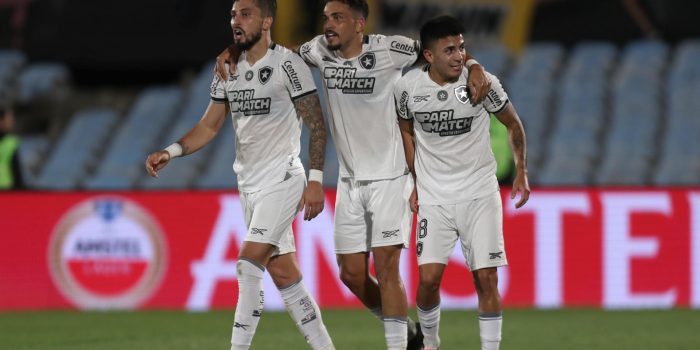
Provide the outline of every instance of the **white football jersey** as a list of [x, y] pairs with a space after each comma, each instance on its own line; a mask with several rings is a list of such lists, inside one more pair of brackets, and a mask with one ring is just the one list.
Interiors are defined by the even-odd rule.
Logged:
[[316, 88], [309, 68], [299, 56], [286, 48], [273, 44], [264, 56], [252, 66], [247, 62], [245, 52], [239, 57], [235, 74], [223, 82], [215, 75], [211, 88], [211, 97], [214, 102], [229, 104], [235, 131], [236, 157], [233, 168], [238, 177], [238, 186], [240, 191], [253, 192], [283, 181], [287, 172], [292, 174], [303, 173], [304, 169], [299, 157], [301, 129], [302, 121], [298, 118], [294, 104], [294, 100], [315, 92]]
[[416, 69], [408, 73], [396, 84], [395, 95], [398, 113], [401, 118], [414, 121], [416, 149], [414, 166], [415, 170], [419, 203], [429, 205], [453, 204], [485, 196], [499, 190], [496, 175], [496, 163], [491, 147], [489, 130], [490, 122], [489, 112], [497, 113], [507, 106], [508, 97], [497, 78], [487, 72], [491, 82], [491, 88], [482, 104], [472, 106], [468, 96], [467, 79], [468, 73], [465, 68], [458, 81], [441, 86], [428, 77], [427, 66], [422, 69]]
[[412, 65], [417, 59], [416, 41], [402, 36], [369, 35], [364, 37], [362, 53], [351, 59], [340, 58], [338, 51], [328, 50], [325, 37], [321, 35], [301, 46], [300, 54], [307, 63], [318, 67], [321, 73], [329, 108], [329, 124], [336, 147], [340, 166], [339, 175], [345, 178], [349, 177], [359, 181], [387, 179], [398, 177], [406, 172], [406, 163], [397, 122], [393, 91], [396, 81], [401, 77], [403, 68]]

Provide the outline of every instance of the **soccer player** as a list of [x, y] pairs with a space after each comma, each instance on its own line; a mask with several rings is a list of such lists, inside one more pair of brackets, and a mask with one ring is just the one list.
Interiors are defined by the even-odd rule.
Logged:
[[[396, 118], [393, 89], [404, 68], [415, 64], [418, 58], [419, 46], [415, 40], [400, 36], [365, 35], [364, 31], [369, 12], [366, 0], [326, 0], [323, 16], [324, 22], [324, 35], [320, 35], [300, 47], [300, 55], [308, 64], [318, 67], [321, 72], [330, 108], [329, 125], [335, 142], [340, 165], [340, 178], [338, 182], [335, 217], [334, 240], [341, 280], [384, 324], [387, 349], [421, 349], [421, 339], [415, 324], [407, 316], [407, 302], [404, 286], [399, 273], [399, 265], [402, 248], [408, 247], [412, 215], [407, 201], [414, 185], [407, 169]], [[476, 100], [488, 90], [488, 81], [481, 66], [473, 63], [470, 83]], [[369, 252], [373, 255], [377, 280], [369, 272]]]
[[491, 87], [484, 102], [473, 106], [468, 97], [467, 81], [469, 73], [463, 66], [465, 59], [464, 28], [455, 18], [443, 16], [428, 21], [421, 29], [420, 33], [424, 56], [428, 63], [424, 68], [411, 71], [399, 80], [394, 91], [402, 137], [408, 165], [416, 179], [417, 189], [412, 192], [410, 203], [412, 210], [418, 213], [417, 237], [417, 251], [420, 280], [417, 295], [418, 314], [424, 336], [424, 349], [437, 349], [441, 345], [438, 334], [440, 315], [440, 285], [444, 270], [457, 240], [461, 242], [462, 251], [471, 271], [478, 297], [479, 324], [482, 349], [498, 349], [501, 337], [502, 309], [497, 283], [497, 267], [507, 265], [502, 229], [502, 207], [496, 175], [496, 162], [491, 150], [489, 133], [490, 113], [494, 113], [499, 121], [507, 127], [516, 166], [516, 174], [513, 184], [511, 198], [521, 191], [521, 198], [516, 204], [517, 209], [526, 203], [530, 194], [526, 166], [526, 150], [524, 129], [516, 112], [496, 76], [489, 75]]
[[[233, 167], [238, 177], [239, 190], [248, 232], [238, 256], [237, 267], [239, 293], [232, 332], [231, 349], [249, 349], [264, 306], [263, 275], [266, 268], [280, 292], [290, 315], [312, 349], [335, 349], [323, 323], [318, 305], [306, 289], [296, 260], [292, 224], [299, 208], [305, 208], [304, 219], [311, 220], [323, 210], [324, 198], [322, 175], [326, 136], [318, 95], [308, 66], [293, 52], [272, 42], [270, 31], [276, 9], [276, 0], [234, 0], [231, 12], [231, 24], [234, 42], [242, 53], [236, 63], [236, 73], [222, 80], [215, 76], [211, 88], [211, 101], [201, 120], [177, 142], [160, 151], [150, 154], [146, 162], [146, 167], [151, 176], [157, 177], [157, 173], [173, 158], [190, 154], [200, 149], [217, 135], [230, 109], [235, 130], [237, 155]], [[310, 168], [308, 185], [299, 156], [301, 128], [301, 118], [310, 131]]]

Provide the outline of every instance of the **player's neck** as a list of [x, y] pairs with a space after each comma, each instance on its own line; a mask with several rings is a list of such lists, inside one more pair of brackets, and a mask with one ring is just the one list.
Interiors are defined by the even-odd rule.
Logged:
[[348, 46], [339, 50], [340, 57], [347, 59], [355, 57], [361, 54], [364, 40], [364, 36], [362, 33], [358, 33]]
[[434, 66], [431, 65], [428, 70], [428, 72], [429, 78], [439, 85], [442, 86], [449, 83], [453, 83], [458, 80], [458, 78], [454, 78], [444, 77], [438, 73]]
[[267, 34], [263, 34], [259, 41], [248, 50], [246, 52], [246, 61], [251, 65], [253, 65], [259, 60], [265, 56], [271, 44], [271, 38], [268, 31]]

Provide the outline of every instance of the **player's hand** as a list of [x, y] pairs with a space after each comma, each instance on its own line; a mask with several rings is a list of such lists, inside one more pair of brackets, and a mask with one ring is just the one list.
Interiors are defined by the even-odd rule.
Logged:
[[486, 96], [491, 87], [491, 83], [490, 79], [486, 76], [484, 68], [479, 64], [474, 64], [469, 68], [468, 83], [468, 87], [470, 94], [471, 101], [472, 105], [477, 105], [475, 104], [481, 103]]
[[[236, 62], [240, 55], [240, 51], [236, 46], [232, 44], [221, 52], [216, 58], [216, 64], [214, 69], [214, 73], [223, 81], [226, 81], [228, 73], [232, 75], [235, 73], [235, 69], [236, 65], [231, 63]], [[227, 72], [225, 64], [228, 63], [229, 65], [229, 72]]]
[[413, 213], [418, 213], [418, 208], [419, 210], [417, 191], [416, 187], [414, 186], [413, 190], [409, 198], [409, 202], [410, 208]]
[[521, 207], [528, 201], [530, 193], [530, 189], [527, 175], [527, 171], [518, 171], [515, 178], [512, 186], [511, 199], [515, 199], [517, 193], [521, 191], [521, 196], [519, 201], [515, 205], [516, 209]]
[[304, 210], [304, 220], [308, 221], [316, 217], [324, 208], [324, 192], [323, 187], [318, 181], [309, 181], [302, 195], [298, 210]]
[[150, 154], [147, 159], [145, 163], [146, 169], [150, 176], [155, 177], [153, 178], [158, 178], [158, 171], [165, 167], [170, 160], [170, 154], [166, 151], [162, 150]]

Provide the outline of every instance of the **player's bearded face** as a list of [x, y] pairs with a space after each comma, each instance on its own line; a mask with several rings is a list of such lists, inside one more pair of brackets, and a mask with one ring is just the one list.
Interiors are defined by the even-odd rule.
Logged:
[[242, 51], [249, 50], [253, 46], [261, 39], [262, 35], [262, 31], [261, 27], [251, 33], [249, 33], [240, 28], [234, 28], [234, 44]]
[[362, 19], [355, 17], [349, 6], [337, 1], [331, 1], [326, 4], [323, 17], [324, 33], [327, 44], [328, 50], [339, 50], [350, 42], [353, 38], [356, 31], [357, 21]]
[[240, 50], [248, 50], [258, 42], [262, 38], [263, 21], [263, 17], [260, 9], [254, 5], [254, 1], [250, 0], [239, 0], [234, 3], [231, 13], [231, 25], [234, 43]]

